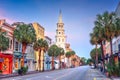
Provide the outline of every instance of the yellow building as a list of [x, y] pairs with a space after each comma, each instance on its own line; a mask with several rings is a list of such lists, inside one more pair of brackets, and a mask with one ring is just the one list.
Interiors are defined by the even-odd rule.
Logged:
[[[33, 23], [32, 24], [35, 30], [37, 40], [42, 38], [43, 40], [44, 38], [44, 31], [45, 29], [38, 23], [35, 22]], [[39, 52], [37, 51], [33, 52], [35, 53], [35, 59], [37, 63], [36, 64], [36, 70], [40, 70], [42, 71], [43, 69], [43, 58], [44, 60], [43, 56], [43, 52], [41, 52], [42, 54], [41, 55], [40, 62], [41, 60], [40, 64], [41, 62], [41, 68], [39, 69]]]

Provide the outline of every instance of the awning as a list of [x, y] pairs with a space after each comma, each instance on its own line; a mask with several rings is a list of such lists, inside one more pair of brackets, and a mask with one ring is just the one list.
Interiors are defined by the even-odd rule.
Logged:
[[21, 58], [22, 57], [22, 53], [20, 52], [14, 52], [14, 57]]
[[5, 57], [12, 58], [14, 56], [11, 54], [0, 53], [0, 58]]

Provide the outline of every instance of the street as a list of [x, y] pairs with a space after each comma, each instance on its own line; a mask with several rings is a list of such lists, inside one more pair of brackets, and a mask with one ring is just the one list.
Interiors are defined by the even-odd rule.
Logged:
[[[73, 68], [65, 69], [52, 71], [46, 72], [38, 73], [27, 75], [14, 77], [1, 79], [2, 80], [93, 80], [93, 79], [95, 76], [96, 75], [100, 77], [103, 77], [104, 79], [104, 76], [97, 73], [98, 72], [94, 70], [96, 69], [92, 69], [88, 66], [79, 66], [81, 67]], [[93, 76], [90, 76], [91, 75]]]

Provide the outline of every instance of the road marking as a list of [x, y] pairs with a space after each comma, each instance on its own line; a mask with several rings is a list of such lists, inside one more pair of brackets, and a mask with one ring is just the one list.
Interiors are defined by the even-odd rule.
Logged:
[[44, 76], [47, 78], [53, 78], [50, 76]]
[[68, 75], [73, 72], [75, 71], [72, 71], [67, 74], [64, 74], [52, 80], [57, 80]]

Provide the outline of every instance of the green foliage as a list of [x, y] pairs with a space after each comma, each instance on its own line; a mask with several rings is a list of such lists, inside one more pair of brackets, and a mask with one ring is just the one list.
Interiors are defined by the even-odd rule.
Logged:
[[28, 70], [28, 67], [23, 67], [21, 68], [23, 72], [23, 74], [26, 74]]
[[2, 50], [3, 51], [7, 50], [9, 46], [9, 38], [5, 37], [6, 36], [6, 32], [2, 32], [0, 28], [0, 52]]
[[36, 36], [35, 31], [32, 25], [28, 24], [30, 25], [26, 24], [20, 24], [18, 25], [17, 25], [16, 29], [14, 31], [14, 36], [19, 42], [28, 44], [32, 43], [36, 41]]
[[57, 45], [52, 45], [48, 50], [48, 55], [51, 56], [55, 57], [59, 55], [59, 47], [58, 49]]
[[80, 61], [82, 64], [86, 64], [87, 60], [85, 57], [81, 57], [81, 60]]
[[59, 55], [64, 55], [64, 53], [65, 53], [63, 48], [59, 48]]
[[[91, 59], [93, 59], [95, 62], [96, 58], [95, 60], [96, 56], [96, 48], [92, 49], [90, 53]], [[98, 58], [99, 62], [100, 61], [102, 52], [101, 49], [102, 48], [97, 48]]]
[[114, 60], [114, 57], [112, 56], [110, 61], [107, 65], [106, 63], [107, 68], [107, 72], [109, 72], [109, 76], [116, 76], [120, 77], [120, 62], [116, 63]]
[[67, 53], [66, 51], [66, 55], [65, 53], [66, 57], [70, 58], [68, 57], [71, 57], [73, 55], [75, 55], [75, 51], [68, 51]]
[[48, 48], [48, 44], [47, 41], [42, 39], [38, 39], [34, 44], [33, 47], [37, 52], [39, 48], [40, 50], [43, 49], [44, 49], [45, 52]]
[[21, 69], [18, 69], [18, 74], [21, 75], [25, 75], [26, 74], [28, 70], [28, 66], [26, 67], [21, 67]]
[[88, 60], [87, 58], [87, 64], [91, 65], [91, 63], [94, 63], [93, 59], [89, 58]]

